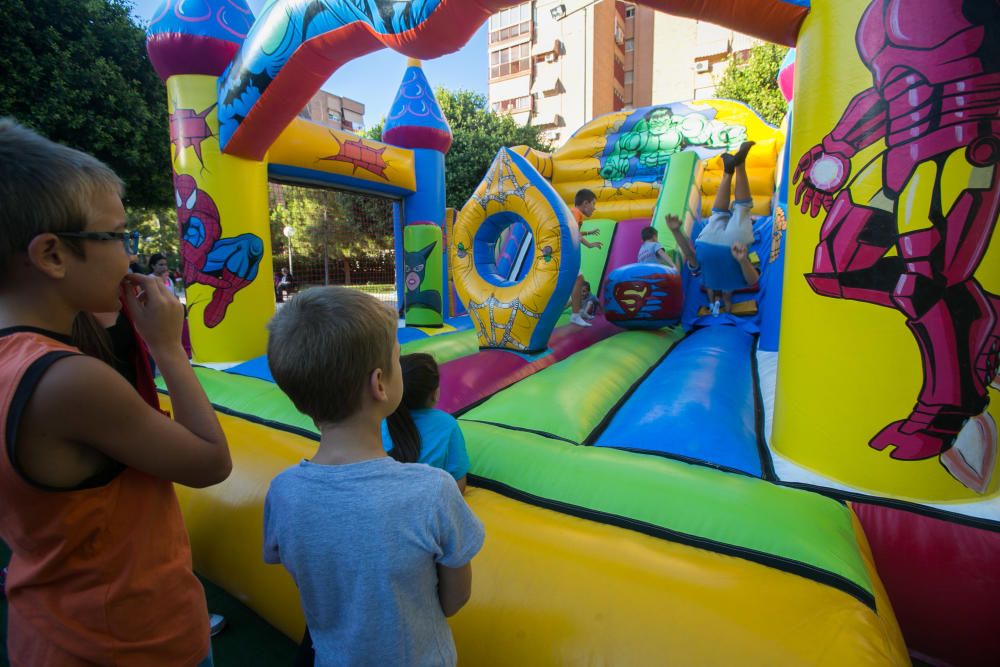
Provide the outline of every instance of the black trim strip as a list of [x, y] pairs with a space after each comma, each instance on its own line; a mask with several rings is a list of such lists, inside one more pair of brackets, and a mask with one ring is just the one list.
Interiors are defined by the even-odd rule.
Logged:
[[[470, 485], [492, 491], [518, 501], [585, 519], [636, 531], [650, 536], [752, 561], [831, 586], [854, 597], [877, 613], [874, 596], [856, 584], [840, 576], [809, 565], [777, 556], [682, 533], [643, 522], [549, 499], [518, 490], [504, 483], [468, 473], [467, 480]], [[214, 409], [226, 415], [294, 434], [318, 442], [320, 438], [318, 434], [285, 424], [264, 419], [212, 403]], [[510, 430], [522, 430], [574, 444], [570, 441], [545, 433], [512, 428], [490, 422], [475, 420], [464, 420], [496, 426]], [[157, 389], [160, 394], [169, 395], [164, 389]]]
[[574, 446], [580, 446], [578, 443], [567, 438], [543, 431], [520, 427], [513, 426], [484, 420], [470, 419], [463, 418], [462, 421], [485, 424], [508, 430], [514, 431], [525, 432], [534, 434], [551, 439], [567, 443]]
[[31, 333], [38, 334], [68, 345], [73, 345], [71, 337], [60, 333], [38, 327], [21, 325], [17, 325], [0, 329], [0, 337], [21, 333]]
[[763, 480], [759, 477], [746, 471], [719, 464], [674, 453], [660, 451], [646, 450], [630, 447], [601, 447], [601, 449], [613, 449], [637, 454], [654, 456], [683, 463], [716, 470], [725, 473], [737, 474], [760, 481], [770, 482], [772, 480]]
[[[40, 483], [28, 476], [18, 463], [15, 451], [15, 443], [17, 434], [24, 412], [42, 377], [54, 363], [66, 357], [79, 356], [79, 352], [63, 350], [54, 350], [44, 354], [33, 361], [22, 376], [11, 400], [4, 432], [6, 454], [13, 470], [24, 482], [37, 489], [49, 492], [70, 492], [106, 486], [125, 470], [125, 464], [109, 459], [114, 465], [105, 470], [100, 471], [72, 487], [56, 487]], [[26, 332], [39, 333], [55, 339], [52, 333], [32, 327], [11, 327], [20, 331], [3, 330], [0, 334]]]
[[947, 511], [942, 509], [896, 499], [872, 496], [861, 493], [830, 488], [808, 483], [777, 480], [776, 484], [792, 488], [814, 492], [836, 500], [842, 503], [853, 502], [881, 506], [891, 509], [909, 512], [948, 522], [985, 530], [992, 532], [1000, 532], [1000, 522]]
[[[218, 412], [253, 423], [277, 430], [286, 432], [312, 440], [316, 441], [320, 441], [320, 435], [311, 431], [280, 422], [266, 419], [211, 402], [212, 407]], [[169, 397], [169, 391], [158, 387], [157, 390], [158, 393]]]
[[754, 402], [756, 442], [762, 471], [762, 478], [768, 481], [777, 481], [777, 477], [764, 433], [765, 427], [765, 415], [763, 399], [760, 382], [757, 354], [759, 343], [759, 334], [756, 334], [750, 352], [752, 389]]
[[740, 558], [808, 579], [837, 589], [856, 599], [877, 614], [877, 608], [874, 595], [859, 585], [841, 576], [802, 562], [742, 547], [684, 533], [636, 520], [542, 497], [522, 491], [503, 483], [468, 474], [467, 479], [474, 486], [495, 492], [517, 501], [569, 515], [642, 533], [654, 537], [721, 554]]
[[686, 332], [683, 336], [673, 342], [658, 360], [654, 363], [641, 375], [633, 383], [611, 407], [581, 444], [591, 446], [603, 433], [617, 413], [652, 373], [656, 369], [661, 365], [676, 347], [690, 336], [690, 332]]

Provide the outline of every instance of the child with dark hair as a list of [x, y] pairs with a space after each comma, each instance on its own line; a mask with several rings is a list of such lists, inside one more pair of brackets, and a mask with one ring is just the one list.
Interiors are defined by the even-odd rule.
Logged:
[[395, 460], [405, 463], [422, 463], [445, 470], [455, 479], [460, 489], [464, 492], [469, 463], [463, 435], [456, 420], [446, 412], [434, 408], [440, 396], [439, 372], [437, 363], [430, 354], [418, 353], [399, 357], [403, 376], [403, 395], [399, 407], [383, 422], [382, 429], [383, 446]]
[[642, 229], [641, 236], [643, 242], [637, 254], [637, 262], [642, 263], [658, 263], [664, 266], [667, 273], [677, 273], [678, 271], [676, 266], [663, 247], [658, 241], [658, 233], [655, 227], [649, 226]]
[[[582, 231], [583, 219], [591, 217], [596, 209], [596, 196], [593, 191], [583, 188], [576, 193], [574, 200], [574, 207], [570, 210], [580, 230], [580, 242], [586, 247], [599, 249], [603, 247], [602, 242], [598, 241], [590, 242], [583, 237], [599, 235], [599, 230]], [[581, 292], [584, 280], [582, 266], [573, 288], [571, 299], [572, 311], [571, 323], [584, 328], [592, 325], [581, 316], [582, 299]]]
[[594, 319], [600, 310], [601, 307], [598, 299], [592, 292], [590, 283], [583, 280], [581, 292], [581, 316], [588, 322]]

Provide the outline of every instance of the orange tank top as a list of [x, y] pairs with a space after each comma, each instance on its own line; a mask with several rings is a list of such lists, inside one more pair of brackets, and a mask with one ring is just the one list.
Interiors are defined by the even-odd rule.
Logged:
[[17, 427], [25, 407], [43, 372], [62, 357], [81, 353], [55, 334], [21, 327], [0, 331], [0, 523], [0, 536], [12, 550], [5, 590], [8, 600], [8, 653], [12, 667], [107, 665], [136, 667], [173, 665], [194, 666], [207, 656], [209, 647], [207, 607], [203, 588], [192, 572], [190, 546], [172, 483], [124, 466], [111, 480], [95, 480], [75, 490], [48, 489], [28, 480], [16, 468]]

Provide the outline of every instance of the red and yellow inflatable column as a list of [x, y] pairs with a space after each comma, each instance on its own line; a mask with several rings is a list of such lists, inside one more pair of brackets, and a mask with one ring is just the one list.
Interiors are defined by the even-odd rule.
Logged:
[[263, 354], [266, 348], [266, 323], [274, 311], [274, 299], [268, 212], [266, 163], [224, 154], [220, 151], [217, 79], [237, 51], [254, 19], [244, 2], [233, 2], [215, 11], [198, 13], [200, 7], [164, 2], [152, 18], [147, 37], [147, 50], [155, 69], [167, 86], [173, 179], [181, 245], [181, 257], [193, 351], [197, 361], [223, 362], [243, 360]]

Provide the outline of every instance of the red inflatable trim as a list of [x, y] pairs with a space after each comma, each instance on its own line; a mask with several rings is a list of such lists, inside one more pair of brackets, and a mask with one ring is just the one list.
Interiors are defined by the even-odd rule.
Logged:
[[[439, 6], [422, 24], [411, 30], [394, 35], [376, 35], [368, 23], [353, 23], [305, 42], [294, 53], [233, 134], [224, 148], [224, 153], [261, 161], [271, 144], [333, 72], [352, 60], [385, 47], [414, 58], [431, 59], [459, 50], [492, 13], [518, 4], [520, 0], [442, 0]], [[795, 43], [800, 25], [807, 12], [806, 8], [778, 0], [648, 0], [638, 3], [679, 16], [709, 21], [756, 37], [791, 46]]]
[[879, 505], [850, 502], [860, 520], [872, 549], [877, 570], [886, 588], [908, 647], [915, 653], [958, 667], [995, 666], [1000, 662], [1000, 533]]

